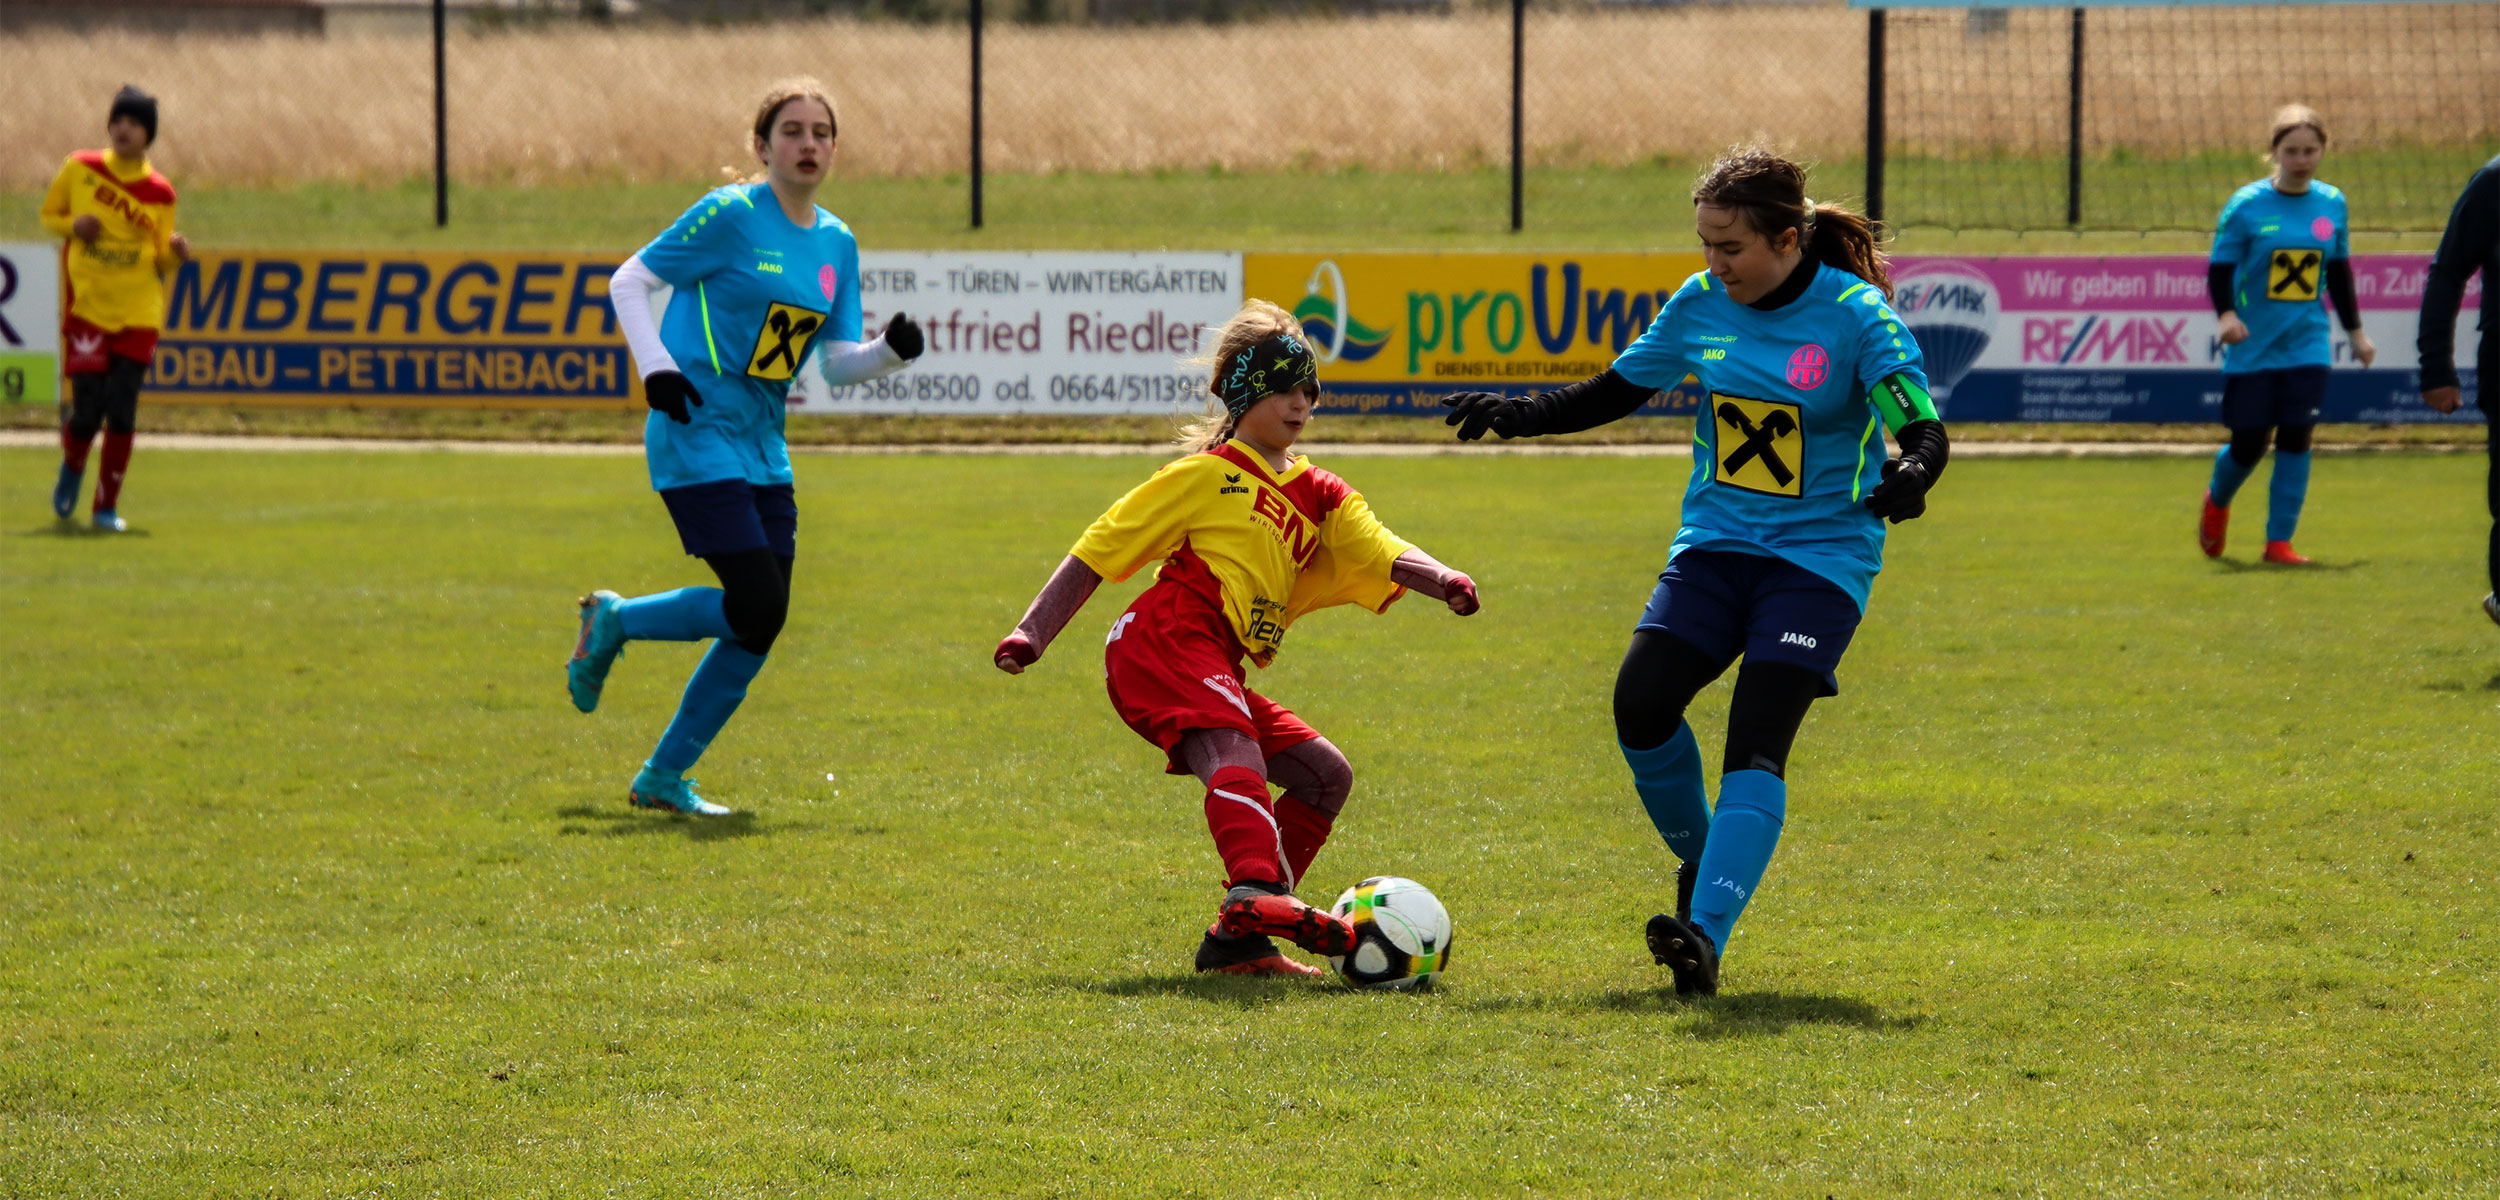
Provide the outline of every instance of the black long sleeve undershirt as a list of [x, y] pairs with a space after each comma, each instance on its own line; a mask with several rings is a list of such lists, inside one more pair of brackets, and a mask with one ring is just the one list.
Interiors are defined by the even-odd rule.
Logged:
[[1600, 426], [1630, 415], [1656, 394], [1655, 390], [1637, 385], [1610, 368], [1596, 376], [1550, 392], [1537, 394], [1525, 401], [1534, 413], [1534, 436], [1545, 436], [1577, 432]]
[[1902, 460], [1917, 460], [1926, 472], [1931, 490], [1944, 472], [1949, 456], [1949, 438], [1942, 421], [1929, 418], [1910, 422], [1895, 435], [1895, 441], [1900, 448]]
[[[2325, 284], [2339, 320], [2346, 331], [2360, 329], [2362, 321], [2357, 302], [2357, 288], [2349, 259], [2337, 259], [2325, 263]], [[2234, 311], [2237, 306], [2233, 292], [2236, 264], [2225, 262], [2209, 263], [2208, 278], [2209, 298], [2217, 316]]]
[[2334, 309], [2343, 328], [2348, 331], [2361, 329], [2362, 321], [2357, 302], [2357, 287], [2349, 258], [2327, 261], [2325, 281]]

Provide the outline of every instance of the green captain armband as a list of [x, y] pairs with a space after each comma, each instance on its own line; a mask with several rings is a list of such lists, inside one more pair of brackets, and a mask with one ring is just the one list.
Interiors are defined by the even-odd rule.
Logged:
[[1915, 421], [1939, 419], [1930, 395], [1926, 389], [1906, 374], [1896, 373], [1883, 378], [1868, 399], [1881, 415], [1888, 432], [1898, 434], [1901, 429]]

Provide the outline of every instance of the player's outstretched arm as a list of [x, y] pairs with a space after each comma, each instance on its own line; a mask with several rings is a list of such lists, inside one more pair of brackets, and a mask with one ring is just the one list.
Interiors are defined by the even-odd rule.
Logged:
[[1891, 431], [1901, 454], [1883, 463], [1880, 482], [1866, 496], [1863, 502], [1874, 515], [1895, 524], [1924, 515], [1926, 494], [1940, 478], [1949, 456], [1949, 440], [1921, 378], [1914, 373], [1900, 372], [1886, 376], [1867, 398]]
[[691, 423], [690, 407], [700, 407], [704, 401], [665, 348], [649, 303], [650, 293], [666, 285], [636, 254], [627, 258], [609, 278], [609, 301], [630, 351], [642, 376], [647, 406], [680, 424]]
[[1439, 562], [1420, 549], [1408, 548], [1392, 563], [1391, 578], [1396, 584], [1446, 603], [1451, 611], [1461, 616], [1471, 615], [1481, 608], [1476, 586], [1470, 577]]
[[1457, 428], [1457, 438], [1467, 441], [1480, 440], [1488, 430], [1505, 439], [1563, 434], [1591, 429], [1632, 414], [1656, 392], [1634, 383], [1611, 369], [1559, 390], [1522, 398], [1486, 392], [1460, 392], [1445, 398], [1443, 404], [1452, 409], [1444, 424]]
[[830, 386], [845, 386], [869, 381], [899, 370], [921, 356], [925, 348], [925, 338], [921, 327], [906, 314], [897, 313], [890, 320], [880, 337], [865, 343], [832, 340], [822, 350], [821, 375]]
[[1078, 557], [1071, 555], [1063, 561], [1031, 603], [1015, 630], [1001, 640], [994, 652], [994, 665], [1011, 674], [1021, 674], [1025, 668], [1033, 664], [1096, 590], [1103, 578]]

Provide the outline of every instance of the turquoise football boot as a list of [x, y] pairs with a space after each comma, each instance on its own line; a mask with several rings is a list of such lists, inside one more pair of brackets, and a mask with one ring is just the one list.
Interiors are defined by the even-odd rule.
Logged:
[[73, 517], [83, 480], [83, 471], [64, 465], [60, 469], [52, 499], [52, 506], [57, 518], [68, 521]]
[[93, 527], [96, 531], [108, 533], [128, 533], [129, 525], [118, 516], [116, 511], [107, 509], [94, 512], [92, 520]]
[[626, 641], [619, 612], [622, 598], [614, 591], [596, 590], [579, 601], [580, 629], [576, 647], [568, 664], [568, 686], [573, 703], [582, 713], [592, 713], [598, 705], [608, 674]]
[[646, 763], [634, 779], [629, 795], [630, 803], [636, 807], [656, 809], [697, 816], [727, 816], [734, 810], [704, 800], [693, 791], [694, 780], [665, 773]]

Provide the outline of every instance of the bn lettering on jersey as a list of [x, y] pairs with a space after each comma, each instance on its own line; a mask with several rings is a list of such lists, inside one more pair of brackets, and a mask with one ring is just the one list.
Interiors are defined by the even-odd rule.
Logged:
[[1286, 547], [1297, 564], [1307, 563], [1318, 544], [1318, 530], [1275, 489], [1261, 485], [1252, 503], [1253, 515], [1264, 520], [1271, 528], [1281, 545]]
[[1715, 394], [1710, 398], [1715, 425], [1716, 482], [1759, 494], [1786, 497], [1801, 496], [1804, 477], [1802, 405]]
[[2267, 297], [2272, 300], [2302, 302], [2315, 301], [2319, 294], [2319, 273], [2323, 259], [2322, 252], [2314, 249], [2287, 249], [2275, 249], [2269, 258]]
[[794, 376], [814, 334], [824, 324], [825, 314], [777, 301], [771, 303], [745, 373], [754, 378], [782, 381]]

